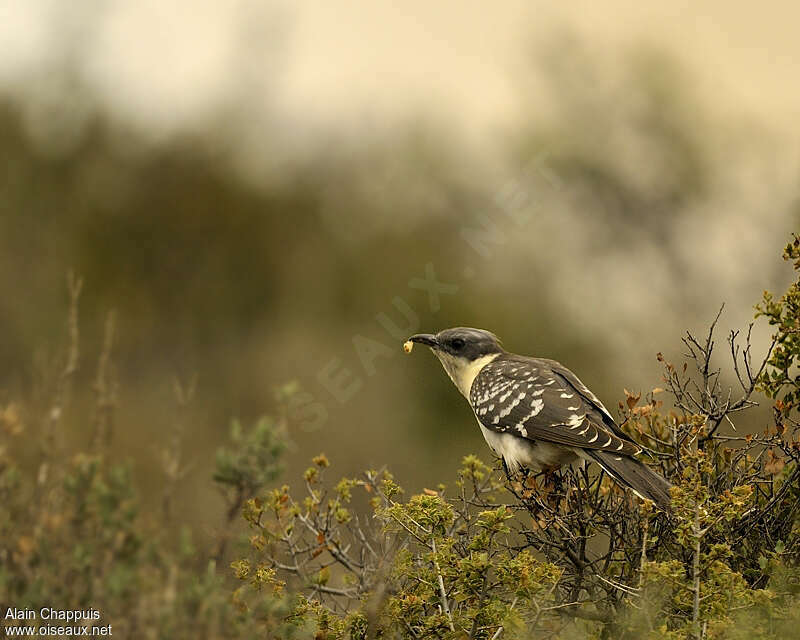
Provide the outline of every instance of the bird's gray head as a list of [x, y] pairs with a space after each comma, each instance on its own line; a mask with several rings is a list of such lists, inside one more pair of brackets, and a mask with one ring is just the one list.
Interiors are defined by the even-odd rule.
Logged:
[[449, 376], [462, 393], [467, 397], [473, 380], [483, 366], [498, 356], [503, 352], [499, 339], [492, 333], [486, 330], [463, 327], [457, 327], [443, 330], [436, 334], [417, 334], [409, 338], [410, 342], [426, 345], [430, 347], [434, 354], [438, 357]]
[[487, 330], [464, 327], [458, 327], [443, 330], [436, 334], [416, 334], [408, 339], [412, 342], [427, 345], [435, 352], [445, 353], [457, 358], [462, 358], [468, 361], [473, 361], [490, 354], [503, 353], [498, 337]]

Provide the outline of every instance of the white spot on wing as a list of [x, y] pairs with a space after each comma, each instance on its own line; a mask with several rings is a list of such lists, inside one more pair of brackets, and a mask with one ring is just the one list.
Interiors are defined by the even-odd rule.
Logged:
[[510, 396], [513, 392], [513, 388], [509, 388], [507, 392], [498, 398], [501, 403], [506, 401]]
[[585, 416], [584, 414], [574, 414], [570, 416], [567, 422], [567, 426], [571, 428], [575, 428], [583, 423]]

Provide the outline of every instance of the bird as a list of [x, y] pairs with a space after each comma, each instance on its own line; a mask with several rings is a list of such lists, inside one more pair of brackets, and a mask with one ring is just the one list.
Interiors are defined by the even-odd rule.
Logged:
[[414, 334], [404, 343], [407, 354], [415, 344], [426, 345], [437, 356], [448, 376], [469, 403], [476, 417], [485, 440], [494, 453], [502, 459], [507, 474], [514, 474], [523, 468], [535, 472], [552, 471], [581, 459], [598, 464], [613, 480], [665, 511], [670, 512], [670, 483], [635, 457], [644, 449], [626, 435], [600, 400], [571, 370], [555, 360], [519, 355], [505, 351], [496, 335], [487, 330], [456, 326], [433, 334]]

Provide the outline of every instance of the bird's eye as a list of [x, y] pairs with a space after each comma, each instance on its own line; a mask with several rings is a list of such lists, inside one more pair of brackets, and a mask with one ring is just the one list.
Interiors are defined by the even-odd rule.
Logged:
[[461, 338], [455, 338], [451, 341], [451, 345], [454, 350], [458, 350], [462, 349], [465, 345], [465, 340]]

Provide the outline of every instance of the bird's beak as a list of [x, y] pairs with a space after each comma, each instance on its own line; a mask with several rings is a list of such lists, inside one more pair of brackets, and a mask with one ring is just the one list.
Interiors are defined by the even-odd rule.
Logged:
[[438, 343], [435, 336], [432, 334], [416, 334], [407, 339], [411, 342], [423, 344], [428, 346], [432, 348], [438, 347]]

